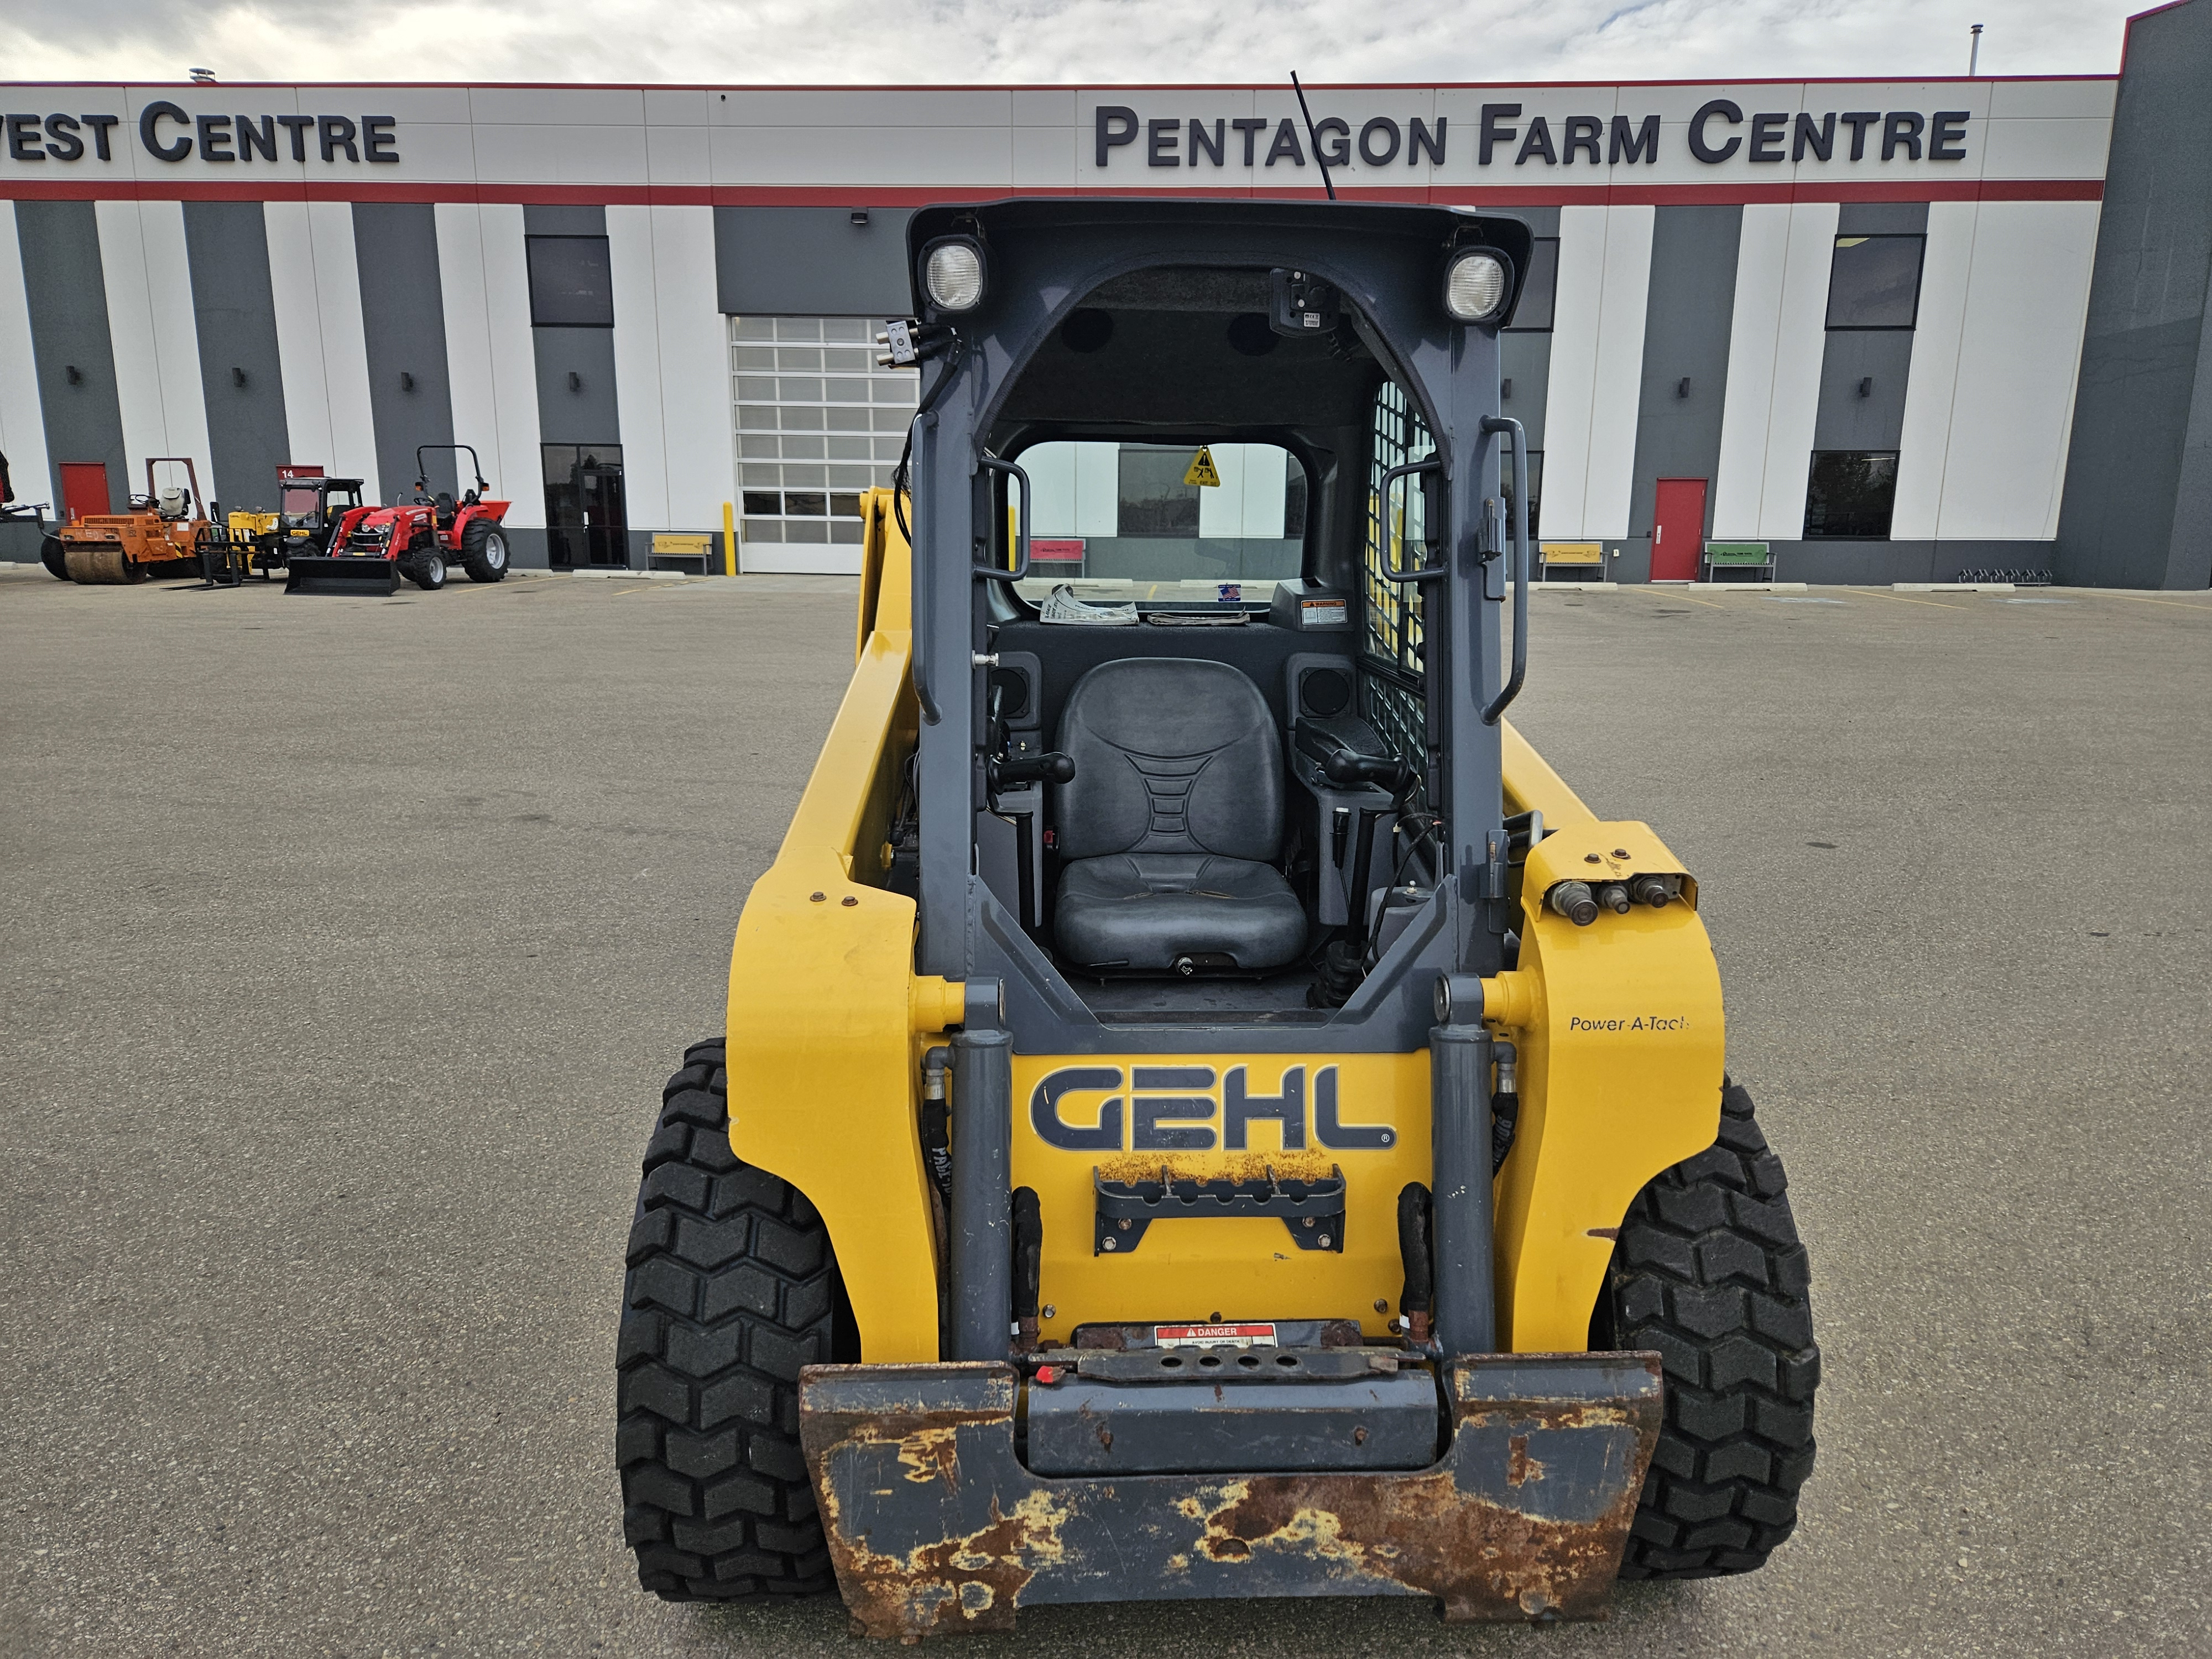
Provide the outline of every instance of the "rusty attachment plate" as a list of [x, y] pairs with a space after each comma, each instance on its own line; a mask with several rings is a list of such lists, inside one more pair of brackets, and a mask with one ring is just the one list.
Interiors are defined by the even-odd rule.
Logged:
[[1012, 1629], [1019, 1607], [1119, 1601], [1341, 1595], [1431, 1595], [1449, 1622], [1603, 1618], [1661, 1424], [1660, 1358], [1649, 1352], [1474, 1356], [1448, 1362], [1443, 1376], [1452, 1431], [1443, 1458], [1421, 1471], [1167, 1474], [1048, 1480], [1029, 1472], [1016, 1453], [1017, 1370], [1000, 1362], [807, 1368], [800, 1380], [801, 1437], [844, 1599], [870, 1635], [888, 1638]]

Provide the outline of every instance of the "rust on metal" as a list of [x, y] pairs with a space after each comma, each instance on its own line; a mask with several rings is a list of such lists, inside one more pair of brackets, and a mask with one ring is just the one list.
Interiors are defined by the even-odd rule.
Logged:
[[1010, 1630], [1019, 1606], [1219, 1596], [1396, 1594], [1435, 1597], [1449, 1621], [1603, 1618], [1660, 1425], [1657, 1355], [1578, 1355], [1475, 1357], [1446, 1367], [1452, 1433], [1443, 1459], [1423, 1471], [1041, 1479], [1020, 1465], [1013, 1434], [1018, 1379], [1012, 1367], [994, 1364], [811, 1368], [801, 1376], [801, 1435], [847, 1604], [870, 1635], [909, 1639], [950, 1632]]

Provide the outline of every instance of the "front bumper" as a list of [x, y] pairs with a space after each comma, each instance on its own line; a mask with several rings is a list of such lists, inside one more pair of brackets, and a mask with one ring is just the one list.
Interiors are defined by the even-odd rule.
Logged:
[[1032, 1474], [1017, 1454], [1018, 1371], [998, 1362], [810, 1367], [800, 1378], [801, 1437], [844, 1601], [873, 1637], [1011, 1630], [1019, 1607], [1132, 1600], [1389, 1595], [1435, 1596], [1449, 1622], [1603, 1618], [1661, 1425], [1659, 1356], [1645, 1353], [1470, 1355], [1443, 1365], [1450, 1438], [1440, 1460], [1421, 1471], [1155, 1474], [1055, 1479]]

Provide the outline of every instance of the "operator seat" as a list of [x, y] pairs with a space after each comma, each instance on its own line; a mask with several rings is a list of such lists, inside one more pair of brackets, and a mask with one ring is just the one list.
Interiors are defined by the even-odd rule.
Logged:
[[1307, 919], [1298, 901], [1271, 862], [1280, 850], [1285, 793], [1281, 739], [1263, 696], [1236, 667], [1200, 659], [1139, 659], [1108, 662], [1086, 672], [1070, 693], [1060, 721], [1057, 748], [1075, 761], [1074, 780], [1058, 787], [1053, 805], [1056, 846], [1064, 861], [1054, 913], [1055, 945], [1071, 966], [1134, 973], [1254, 972], [1281, 967], [1300, 956], [1307, 939]]

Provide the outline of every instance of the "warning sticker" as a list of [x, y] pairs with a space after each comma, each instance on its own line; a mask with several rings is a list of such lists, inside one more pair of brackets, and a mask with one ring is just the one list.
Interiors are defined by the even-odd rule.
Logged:
[[1195, 453], [1184, 476], [1183, 482], [1187, 486], [1220, 487], [1221, 479], [1207, 446], [1200, 446]]
[[1348, 621], [1347, 602], [1341, 599], [1304, 599], [1300, 600], [1302, 625], [1308, 628], [1345, 626]]
[[1247, 1348], [1255, 1346], [1276, 1346], [1276, 1326], [1272, 1323], [1170, 1325], [1154, 1327], [1154, 1345], [1163, 1347], [1198, 1346], [1230, 1346]]

